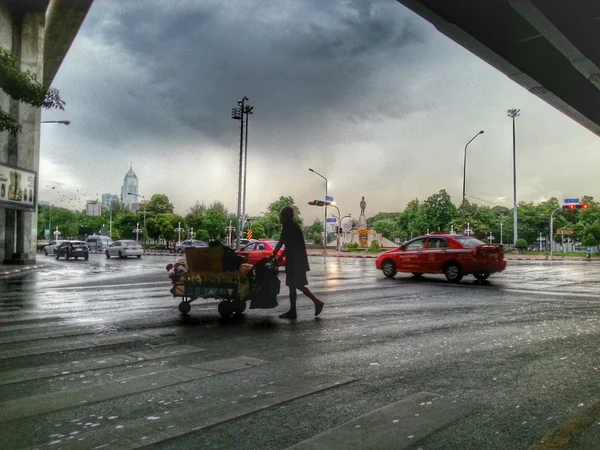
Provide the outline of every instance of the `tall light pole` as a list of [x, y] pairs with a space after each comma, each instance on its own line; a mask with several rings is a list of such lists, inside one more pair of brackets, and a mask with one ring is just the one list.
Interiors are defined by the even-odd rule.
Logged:
[[464, 149], [464, 153], [463, 174], [463, 181], [462, 200], [462, 204], [464, 208], [464, 206], [466, 191], [466, 171], [467, 153], [467, 149], [468, 145], [480, 135], [484, 133], [484, 130], [482, 130], [476, 134], [471, 140], [467, 142]]
[[[341, 230], [341, 217], [342, 219], [341, 213], [338, 207], [332, 203], [331, 206], [335, 208], [337, 210], [338, 214], [337, 218], [338, 218], [339, 227]], [[340, 249], [340, 235], [339, 230], [336, 229], [337, 241], [337, 250], [339, 253]]]
[[520, 115], [520, 109], [511, 109], [507, 111], [507, 115], [512, 118], [513, 138], [513, 180], [514, 214], [514, 235], [513, 244], [515, 244], [518, 239], [518, 218], [517, 207], [516, 168], [516, 143], [515, 122], [515, 118]]
[[243, 175], [243, 189], [242, 212], [242, 224], [244, 224], [246, 220], [246, 197], [247, 175], [247, 159], [248, 141], [249, 119], [249, 115], [253, 113], [253, 106], [248, 105], [246, 104], [243, 111], [246, 121], [245, 132], [244, 166]]
[[103, 203], [100, 205], [105, 205], [109, 207], [110, 214], [109, 223], [109, 236], [112, 240], [112, 201], [111, 204], [107, 203]]
[[554, 243], [554, 239], [553, 220], [554, 214], [562, 209], [562, 207], [559, 207], [552, 211], [550, 218], [550, 257], [551, 261], [553, 259]]
[[328, 182], [327, 178], [322, 175], [311, 168], [308, 169], [325, 180], [325, 194], [324, 223], [324, 234], [323, 238], [324, 246], [324, 254], [326, 254], [327, 236], [327, 208], [328, 186]]
[[239, 108], [232, 108], [231, 115], [232, 119], [236, 120], [240, 120], [240, 142], [239, 165], [238, 195], [237, 216], [237, 230], [236, 249], [240, 250], [240, 244], [242, 225], [242, 183], [243, 171], [242, 164], [243, 160], [244, 126], [244, 112], [246, 108], [246, 102], [249, 98], [245, 96], [238, 103]]

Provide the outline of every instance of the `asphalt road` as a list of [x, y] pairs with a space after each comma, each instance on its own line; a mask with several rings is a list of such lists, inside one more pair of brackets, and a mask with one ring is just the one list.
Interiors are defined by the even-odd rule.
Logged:
[[388, 280], [374, 269], [374, 260], [311, 257], [310, 288], [327, 304], [321, 316], [315, 319], [310, 301], [299, 294], [299, 319], [290, 322], [277, 317], [286, 310], [288, 297], [284, 286], [278, 309], [246, 311], [242, 318], [221, 319], [214, 300], [194, 301], [189, 316], [180, 315], [164, 267], [174, 256], [146, 256], [141, 259], [118, 260], [92, 254], [89, 261], [58, 261], [40, 256], [49, 268], [0, 282], [0, 400], [0, 448], [230, 448], [243, 449], [320, 448], [509, 449], [545, 448], [600, 449], [600, 264], [593, 262], [510, 262], [508, 269], [481, 285], [468, 276], [460, 284], [450, 284], [441, 276], [427, 276], [423, 281], [401, 274]]

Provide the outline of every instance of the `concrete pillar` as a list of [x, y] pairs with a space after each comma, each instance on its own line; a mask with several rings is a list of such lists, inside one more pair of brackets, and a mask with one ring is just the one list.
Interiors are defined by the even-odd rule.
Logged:
[[[0, 6], [0, 46], [14, 54], [19, 61], [22, 70], [28, 70], [36, 74], [39, 80], [43, 80], [44, 34], [45, 12], [18, 12], [6, 6]], [[22, 132], [15, 137], [6, 132], [0, 133], [0, 162], [11, 164], [23, 169], [39, 172], [39, 153], [41, 109], [14, 101], [0, 90], [0, 106], [4, 112], [9, 112], [22, 126]], [[17, 211], [0, 206], [0, 243], [0, 259], [6, 264], [30, 264], [35, 263], [37, 247], [37, 211]], [[38, 199], [39, 175], [34, 198]]]

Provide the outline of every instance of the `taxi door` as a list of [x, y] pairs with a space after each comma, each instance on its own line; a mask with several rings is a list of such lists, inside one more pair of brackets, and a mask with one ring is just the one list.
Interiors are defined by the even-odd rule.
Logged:
[[419, 238], [405, 244], [402, 249], [398, 253], [398, 261], [397, 268], [399, 271], [410, 272], [421, 272], [422, 261], [422, 251], [426, 241], [426, 238]]
[[445, 238], [439, 237], [430, 237], [425, 247], [422, 251], [423, 272], [432, 273], [438, 273], [442, 271], [442, 267], [446, 259], [447, 253], [447, 249], [450, 247], [448, 242]]

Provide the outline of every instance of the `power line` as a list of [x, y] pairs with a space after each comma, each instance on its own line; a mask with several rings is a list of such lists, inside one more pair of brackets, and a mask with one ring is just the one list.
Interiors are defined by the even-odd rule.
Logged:
[[503, 207], [503, 208], [506, 206], [499, 205], [488, 201], [474, 196], [466, 195], [466, 197], [467, 197], [481, 201], [489, 204], [494, 206]]

